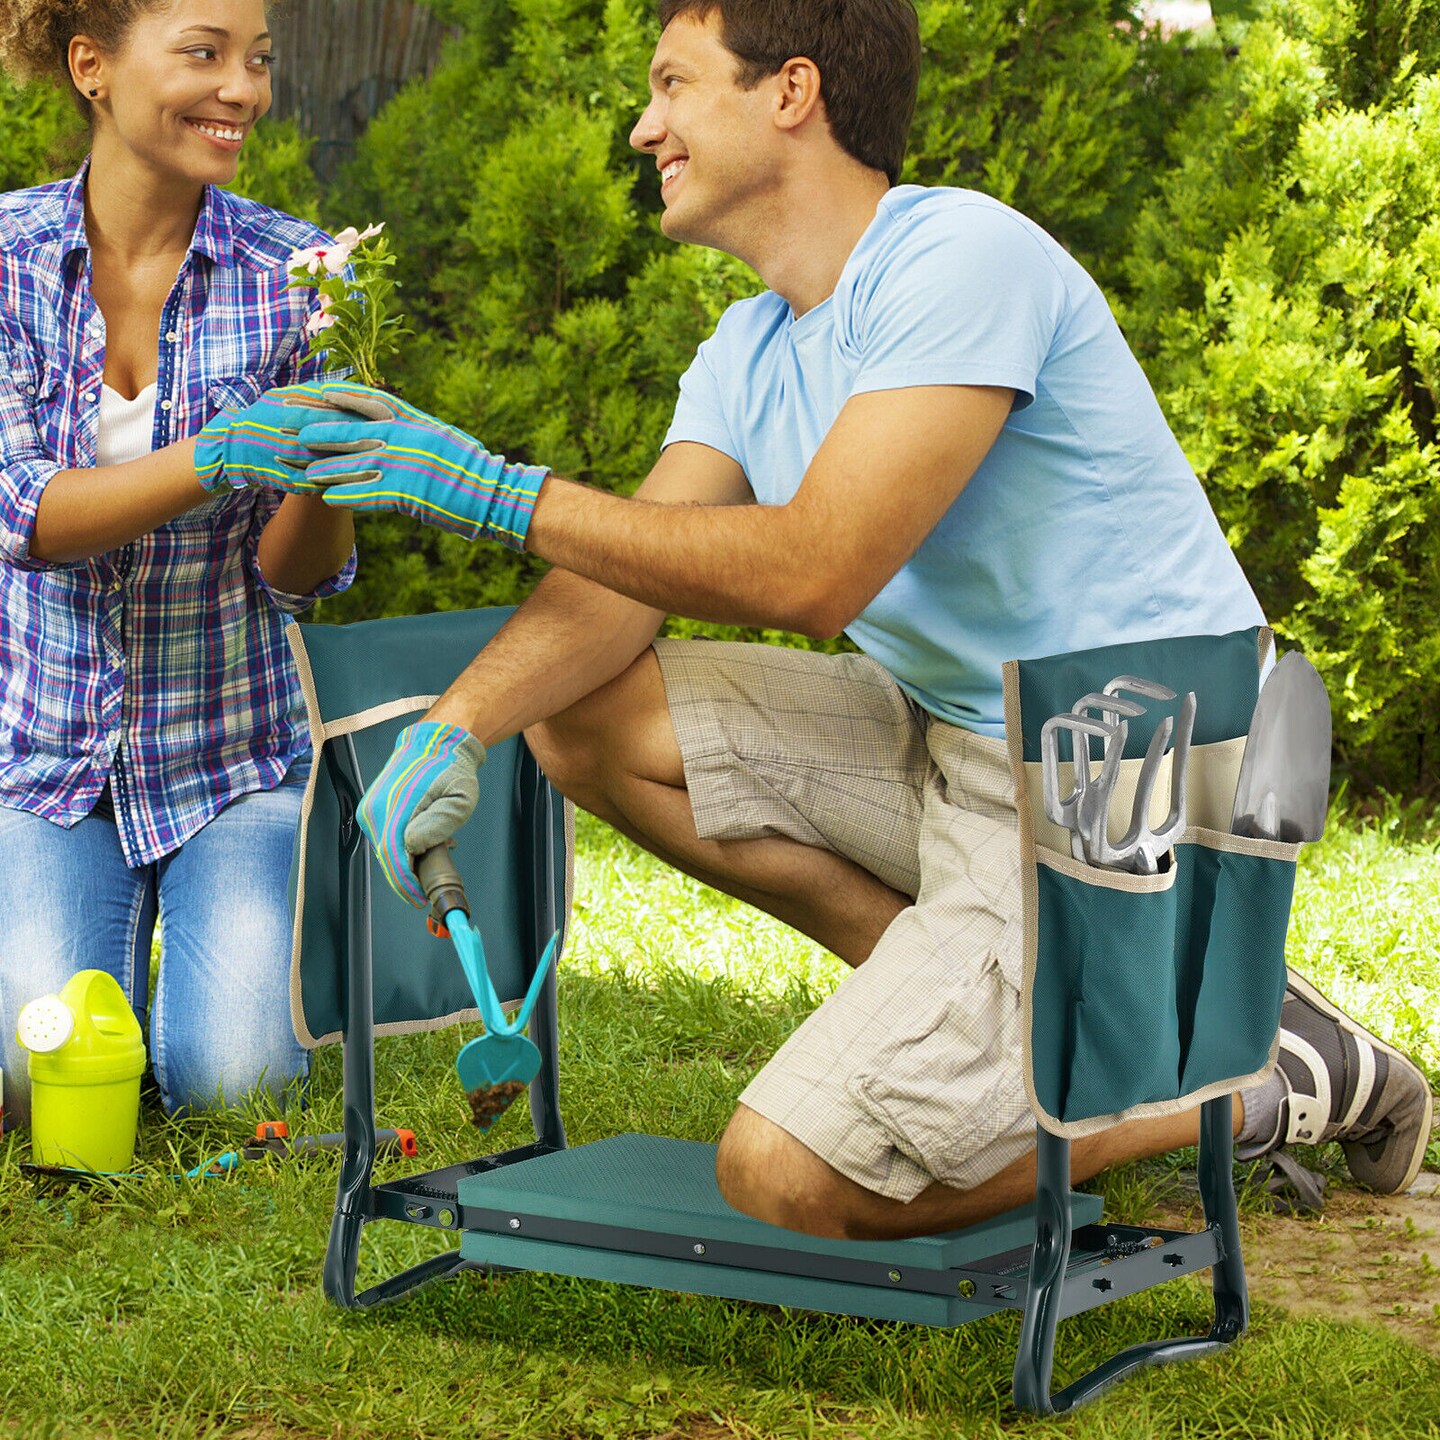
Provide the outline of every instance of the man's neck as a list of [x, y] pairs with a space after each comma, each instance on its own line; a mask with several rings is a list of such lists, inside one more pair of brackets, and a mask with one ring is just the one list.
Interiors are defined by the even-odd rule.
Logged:
[[807, 186], [805, 196], [793, 195], [773, 209], [770, 225], [757, 238], [751, 254], [739, 256], [754, 268], [768, 287], [788, 302], [797, 319], [830, 297], [853, 250], [874, 219], [878, 203], [890, 187], [883, 174], [856, 166], [845, 168], [822, 185]]

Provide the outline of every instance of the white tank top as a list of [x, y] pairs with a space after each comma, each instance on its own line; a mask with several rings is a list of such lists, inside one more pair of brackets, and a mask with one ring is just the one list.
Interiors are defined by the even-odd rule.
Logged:
[[157, 387], [153, 382], [130, 401], [107, 385], [102, 385], [97, 446], [97, 466], [115, 465], [139, 458], [151, 452]]

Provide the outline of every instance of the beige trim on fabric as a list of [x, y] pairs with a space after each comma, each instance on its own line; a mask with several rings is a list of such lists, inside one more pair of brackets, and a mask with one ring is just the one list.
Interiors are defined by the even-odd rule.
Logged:
[[308, 849], [309, 826], [320, 769], [320, 756], [323, 743], [323, 723], [312, 669], [299, 624], [293, 621], [284, 630], [295, 664], [305, 705], [312, 750], [312, 764], [302, 799], [297, 867], [297, 886], [292, 927], [292, 951], [289, 973], [289, 991], [292, 1028], [298, 1042], [304, 1049], [313, 1049], [326, 1042], [311, 1035], [304, 1019], [301, 979], [301, 939], [303, 922], [305, 880]]
[[1257, 663], [1262, 685], [1268, 672], [1268, 666], [1274, 663], [1276, 656], [1276, 649], [1274, 631], [1268, 627], [1260, 627], [1257, 637]]
[[[325, 723], [321, 710], [313, 675], [300, 624], [292, 622], [284, 630], [295, 662], [306, 713], [314, 760], [302, 800], [297, 887], [293, 924], [289, 987], [292, 1027], [299, 1044], [308, 1051], [343, 1040], [343, 1031], [335, 1031], [314, 1037], [305, 1024], [301, 975], [301, 962], [309, 825], [321, 769], [319, 763], [324, 741], [352, 734], [406, 714], [426, 711], [436, 702], [437, 694], [398, 698]], [[437, 1031], [458, 1023], [481, 1022], [479, 1008], [468, 1007], [436, 1019], [375, 1025], [376, 1038]], [[565, 917], [573, 914], [575, 829], [574, 806], [562, 797], [566, 860], [565, 887]], [[521, 1003], [523, 995], [501, 1000], [505, 1008]], [[563, 943], [553, 960], [557, 970], [563, 956]]]
[[423, 713], [431, 708], [440, 697], [437, 693], [395, 699], [354, 714], [338, 718], [323, 725], [324, 738], [328, 740], [359, 732], [391, 719], [414, 713]]
[[[1114, 1113], [1066, 1123], [1046, 1111], [1036, 1096], [1033, 1075], [1033, 989], [1038, 957], [1038, 864], [1044, 864], [1060, 872], [1101, 887], [1139, 892], [1164, 890], [1175, 883], [1175, 866], [1166, 874], [1147, 877], [1100, 871], [1072, 858], [1069, 832], [1044, 815], [1040, 764], [1024, 761], [1018, 662], [1012, 661], [1002, 667], [1007, 747], [1019, 794], [1029, 800], [1019, 805], [1024, 949], [1022, 1069], [1026, 1096], [1040, 1126], [1059, 1137], [1077, 1139], [1103, 1131], [1128, 1120], [1184, 1114], [1208, 1100], [1258, 1084], [1272, 1073], [1280, 1051], [1277, 1031], [1266, 1065], [1252, 1074], [1223, 1080], [1172, 1100], [1143, 1103]], [[1246, 741], [1244, 736], [1229, 741], [1192, 747], [1187, 782], [1187, 827], [1178, 844], [1196, 844], [1220, 851], [1294, 861], [1301, 845], [1236, 836], [1228, 831]], [[1110, 820], [1113, 841], [1121, 838], [1133, 805], [1141, 760], [1123, 761]], [[1262, 626], [1257, 639], [1257, 668], [1262, 677], [1274, 655], [1274, 632]], [[1151, 821], [1162, 822], [1168, 810], [1168, 761], [1156, 785]], [[1062, 793], [1070, 783], [1070, 766], [1063, 763], [1059, 770]]]
[[1072, 1140], [1100, 1133], [1126, 1121], [1177, 1115], [1192, 1111], [1204, 1102], [1257, 1085], [1270, 1076], [1278, 1059], [1279, 1035], [1277, 1030], [1266, 1066], [1250, 1075], [1220, 1081], [1170, 1101], [1145, 1103], [1116, 1113], [1070, 1122], [1062, 1122], [1042, 1110], [1035, 1101], [1030, 1070], [1026, 1070], [1026, 1086], [1038, 1123], [1049, 1133]]
[[[440, 1018], [423, 1021], [399, 1022], [374, 1026], [375, 1038], [438, 1031], [457, 1023], [480, 1022], [481, 1018], [478, 1009], [468, 1008]], [[338, 1030], [315, 1038], [306, 1048], [317, 1049], [328, 1044], [341, 1043], [344, 1038], [343, 1032]], [[516, 1003], [515, 1001], [504, 1001], [506, 1006]]]
[[1036, 862], [1065, 875], [1097, 888], [1137, 893], [1162, 893], [1175, 885], [1179, 868], [1172, 863], [1166, 870], [1151, 876], [1098, 868], [1060, 853], [1037, 849], [1035, 853]]
[[1284, 842], [1238, 835], [1229, 832], [1193, 827], [1184, 832], [1181, 843], [1193, 843], [1218, 851], [1280, 860], [1295, 864], [1304, 842]]
[[1034, 788], [1029, 786], [1023, 746], [1019, 684], [1019, 663], [1011, 660], [1001, 668], [1006, 742], [1016, 789], [1019, 830], [1024, 959], [1021, 991], [1022, 1011], [1022, 1077], [1028, 1103], [1039, 1124], [1054, 1134], [1057, 1121], [1047, 1113], [1037, 1098], [1033, 1077], [1033, 988], [1038, 959], [1038, 880]]

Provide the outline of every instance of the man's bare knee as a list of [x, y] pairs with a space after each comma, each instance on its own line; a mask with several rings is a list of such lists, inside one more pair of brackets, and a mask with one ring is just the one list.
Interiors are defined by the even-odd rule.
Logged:
[[730, 1122], [717, 1150], [716, 1175], [721, 1194], [728, 1204], [748, 1215], [784, 1228], [832, 1238], [842, 1238], [850, 1234], [850, 1209], [845, 1203], [850, 1190], [860, 1190], [787, 1132], [752, 1109], [741, 1104]]
[[525, 741], [549, 779], [560, 791], [586, 808], [597, 808], [617, 775], [628, 775], [672, 785], [683, 784], [683, 769], [654, 652], [648, 647], [633, 663], [612, 680], [550, 718], [525, 728]]
[[781, 1128], [742, 1104], [737, 1108], [717, 1148], [716, 1163], [717, 1184], [726, 1202], [746, 1214], [778, 1224], [785, 1222], [776, 1218], [777, 1209], [783, 1208], [788, 1197], [781, 1190], [790, 1145], [799, 1144]]

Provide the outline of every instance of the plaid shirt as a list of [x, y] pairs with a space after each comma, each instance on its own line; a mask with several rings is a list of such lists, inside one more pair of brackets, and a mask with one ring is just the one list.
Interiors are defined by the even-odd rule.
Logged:
[[[228, 490], [121, 548], [72, 564], [49, 564], [29, 554], [42, 489], [58, 470], [95, 467], [106, 323], [94, 300], [82, 202], [88, 163], [69, 181], [0, 196], [0, 806], [34, 813], [67, 828], [88, 815], [109, 779], [126, 863], [144, 865], [176, 849], [238, 795], [273, 788], [308, 746], [303, 704], [284, 634], [290, 616], [350, 584], [356, 557], [309, 596], [288, 595], [267, 584], [256, 559], [260, 534], [282, 501], [274, 490]], [[302, 328], [316, 294], [288, 288], [284, 264], [292, 249], [323, 242], [315, 227], [210, 186], [188, 252], [162, 312], [153, 449], [192, 436], [220, 409], [242, 407], [273, 385], [311, 377], [320, 366], [301, 357]]]

